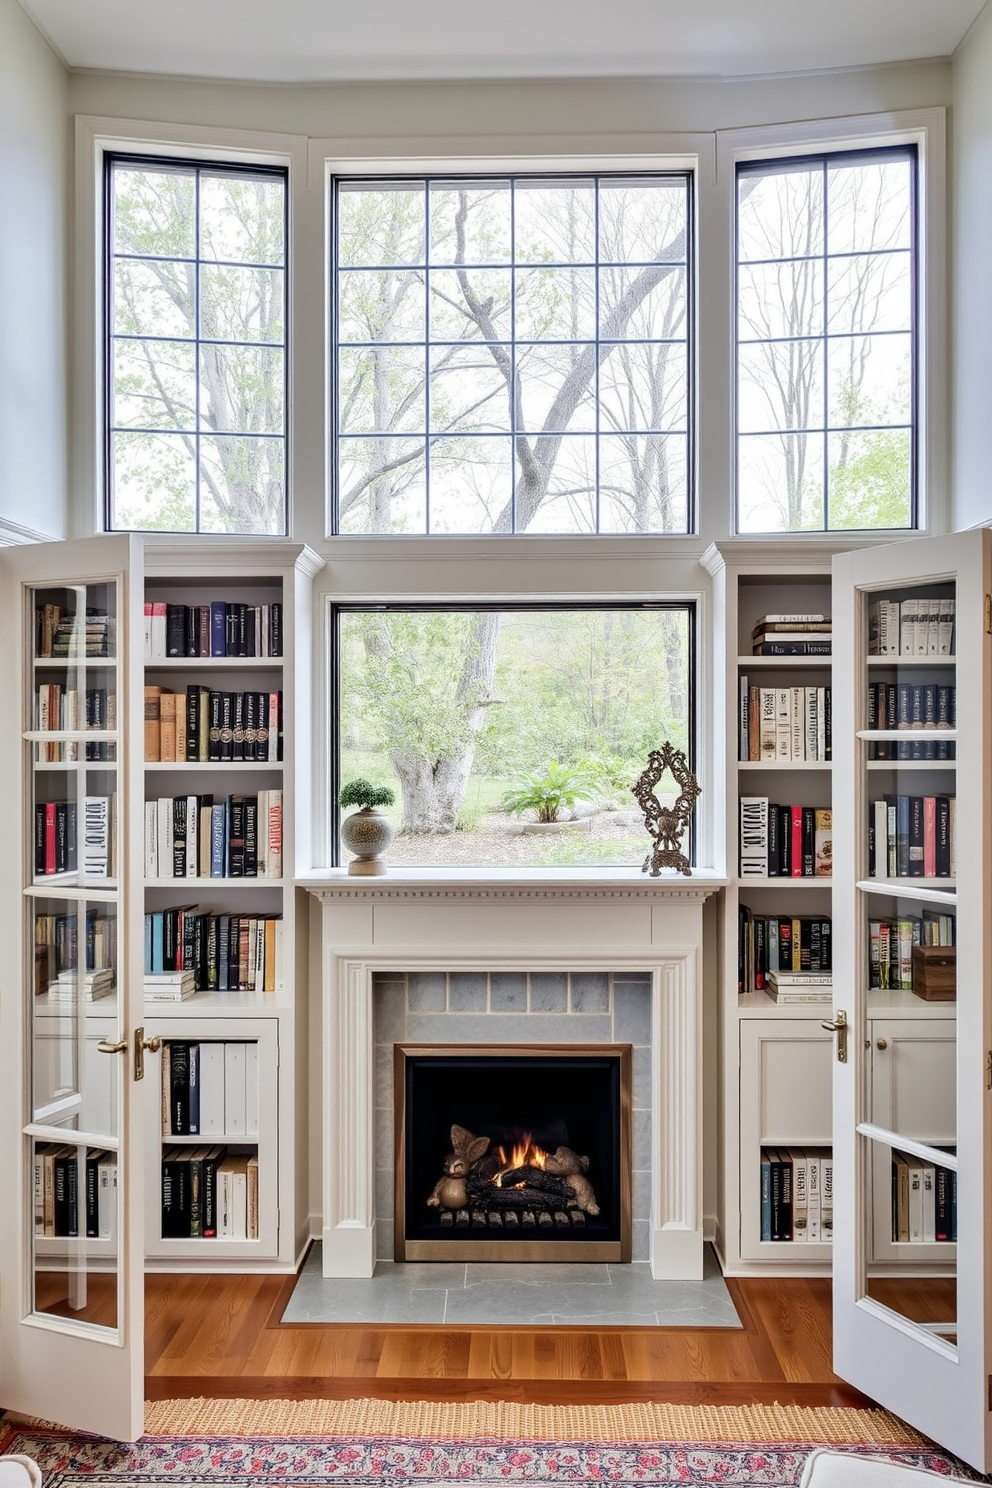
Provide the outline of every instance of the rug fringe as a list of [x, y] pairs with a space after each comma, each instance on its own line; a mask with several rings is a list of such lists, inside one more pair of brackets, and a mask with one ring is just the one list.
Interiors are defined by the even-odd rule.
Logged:
[[292, 1400], [202, 1399], [146, 1402], [146, 1435], [234, 1435], [391, 1437], [460, 1440], [476, 1438], [529, 1441], [741, 1443], [855, 1445], [881, 1448], [925, 1444], [928, 1440], [885, 1410], [785, 1405], [720, 1406], [643, 1403], [565, 1406], [486, 1401]]

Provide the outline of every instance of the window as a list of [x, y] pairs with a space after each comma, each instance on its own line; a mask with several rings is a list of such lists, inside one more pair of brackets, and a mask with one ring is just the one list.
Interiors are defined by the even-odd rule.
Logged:
[[337, 786], [359, 779], [390, 787], [397, 799], [390, 813], [400, 831], [388, 854], [396, 865], [641, 865], [649, 843], [631, 787], [665, 737], [690, 752], [693, 714], [693, 607], [688, 604], [484, 609], [480, 607], [350, 608], [335, 611]]
[[338, 531], [346, 534], [685, 533], [690, 524], [691, 178], [683, 174], [384, 180], [338, 179], [334, 186], [335, 364], [334, 471]]
[[120, 156], [108, 157], [106, 171], [106, 521], [109, 529], [275, 534], [286, 533], [286, 171]]
[[737, 525], [742, 533], [909, 528], [916, 524], [917, 410], [916, 329], [916, 148], [904, 147], [741, 165], [737, 177]]

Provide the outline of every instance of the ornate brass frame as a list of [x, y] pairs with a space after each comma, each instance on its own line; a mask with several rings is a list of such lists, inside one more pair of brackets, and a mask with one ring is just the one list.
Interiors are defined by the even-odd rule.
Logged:
[[[657, 877], [663, 868], [674, 868], [686, 876], [691, 876], [691, 865], [681, 850], [681, 842], [701, 789], [693, 773], [689, 770], [686, 755], [666, 741], [660, 750], [654, 750], [649, 754], [647, 767], [633, 787], [633, 793], [645, 815], [645, 828], [654, 841], [654, 849], [647, 854], [641, 871]], [[663, 807], [653, 792], [666, 771], [671, 774], [681, 789], [673, 808]]]

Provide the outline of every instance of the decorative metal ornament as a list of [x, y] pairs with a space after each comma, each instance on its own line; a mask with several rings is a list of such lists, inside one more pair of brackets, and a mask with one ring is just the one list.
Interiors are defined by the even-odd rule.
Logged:
[[[650, 751], [647, 767], [633, 787], [633, 793], [644, 813], [646, 830], [655, 844], [642, 865], [642, 872], [659, 877], [662, 868], [674, 868], [686, 876], [691, 876], [691, 865], [681, 850], [681, 843], [701, 788], [688, 766], [686, 755], [666, 741], [660, 750]], [[680, 787], [680, 793], [672, 807], [663, 806], [654, 793], [656, 786], [667, 771]]]

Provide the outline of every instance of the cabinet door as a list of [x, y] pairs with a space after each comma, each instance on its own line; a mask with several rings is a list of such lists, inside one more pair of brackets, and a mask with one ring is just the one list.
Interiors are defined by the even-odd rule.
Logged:
[[[989, 1241], [990, 1101], [986, 1065], [992, 1043], [990, 804], [990, 532], [976, 531], [842, 555], [834, 559], [834, 1025], [835, 1254], [834, 1259], [834, 1369], [844, 1378], [984, 1473], [992, 1466], [988, 1389], [990, 1344]], [[941, 945], [944, 962], [956, 957], [956, 984], [933, 985], [912, 950], [915, 941]], [[922, 993], [950, 994], [952, 999], [930, 1004]]]
[[141, 693], [127, 679], [132, 637], [141, 635], [140, 542], [117, 537], [30, 547], [0, 555], [3, 599], [1, 661], [8, 722], [2, 745], [8, 835], [0, 865], [0, 932], [4, 1036], [0, 1049], [0, 1182], [4, 1196], [4, 1222], [0, 1229], [0, 1367], [6, 1407], [120, 1440], [135, 1440], [143, 1430], [143, 1222], [140, 1175], [140, 1123], [134, 1040], [140, 1038], [142, 979], [140, 902], [131, 881], [141, 857], [129, 803], [140, 797]]

